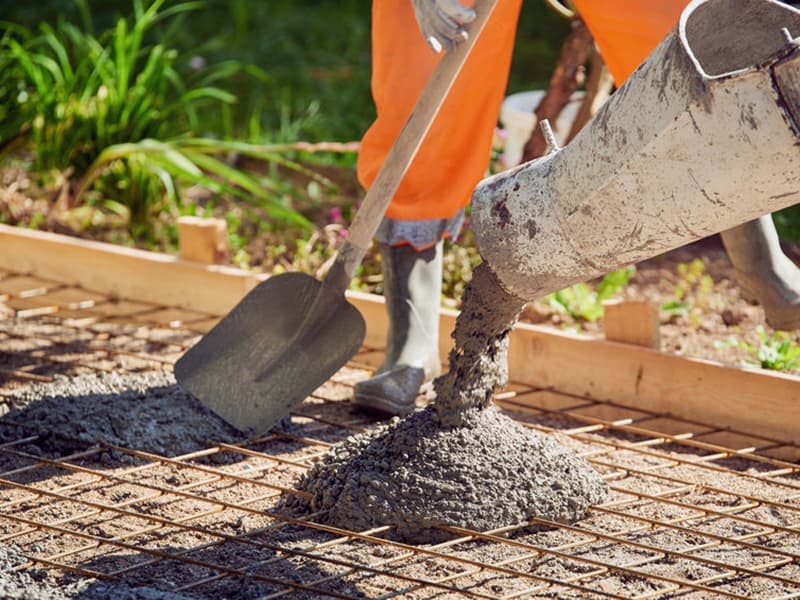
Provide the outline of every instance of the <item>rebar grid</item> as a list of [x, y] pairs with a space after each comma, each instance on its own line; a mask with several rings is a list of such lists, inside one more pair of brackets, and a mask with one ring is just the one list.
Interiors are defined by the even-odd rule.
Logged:
[[[354, 380], [353, 369], [368, 370], [357, 358], [291, 415], [298, 428], [236, 443], [209, 442], [208, 448], [173, 458], [117, 446], [101, 446], [52, 457], [36, 451], [37, 435], [0, 444], [0, 544], [14, 544], [29, 562], [17, 569], [43, 568], [54, 577], [69, 573], [138, 585], [157, 585], [194, 597], [447, 597], [512, 598], [536, 596], [641, 598], [664, 597], [800, 598], [800, 465], [776, 458], [798, 448], [783, 441], [677, 419], [631, 407], [525, 387], [498, 395], [498, 403], [526, 426], [559, 436], [589, 461], [607, 479], [613, 496], [574, 526], [535, 519], [487, 533], [449, 526], [454, 539], [434, 546], [413, 546], [396, 541], [389, 526], [356, 533], [325, 525], [320, 514], [295, 519], [280, 510], [280, 499], [297, 492], [292, 484], [333, 443], [374, 425], [374, 419], [352, 412], [344, 400]], [[215, 316], [109, 298], [52, 282], [4, 272], [0, 277], [0, 294], [18, 317], [0, 326], [2, 354], [0, 395], [13, 402], [16, 390], [28, 383], [50, 381], [53, 374], [163, 367], [174, 360], [217, 320]], [[83, 340], [78, 356], [69, 355], [73, 339]]]

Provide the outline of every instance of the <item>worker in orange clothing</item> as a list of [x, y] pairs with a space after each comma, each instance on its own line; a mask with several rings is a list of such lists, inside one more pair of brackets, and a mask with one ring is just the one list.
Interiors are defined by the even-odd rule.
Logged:
[[[438, 328], [442, 273], [442, 239], [457, 236], [473, 189], [486, 172], [495, 125], [504, 94], [511, 61], [517, 20], [522, 0], [500, 0], [472, 50], [391, 203], [376, 235], [380, 251], [389, 324], [385, 359], [376, 376], [355, 385], [354, 398], [356, 404], [396, 416], [411, 412], [421, 385], [439, 374]], [[457, 0], [374, 0], [372, 6], [372, 90], [378, 117], [362, 139], [357, 171], [362, 184], [369, 188], [442, 53], [464, 39], [464, 25], [475, 19], [473, 10]]]
[[[442, 239], [456, 236], [473, 190], [486, 171], [494, 130], [506, 86], [521, 0], [499, 0], [389, 207], [376, 236], [381, 254], [389, 327], [385, 360], [374, 377], [356, 384], [353, 398], [358, 405], [394, 415], [411, 413], [422, 384], [439, 374], [438, 327], [442, 271]], [[359, 180], [368, 189], [443, 52], [466, 38], [464, 26], [473, 20], [472, 2], [455, 0], [374, 0], [372, 6], [372, 90], [378, 117], [363, 137], [358, 164]], [[616, 82], [621, 83], [675, 25], [688, 0], [572, 0], [592, 34]], [[722, 234], [733, 264], [770, 315], [785, 324], [800, 328], [800, 272], [781, 251], [769, 216]]]

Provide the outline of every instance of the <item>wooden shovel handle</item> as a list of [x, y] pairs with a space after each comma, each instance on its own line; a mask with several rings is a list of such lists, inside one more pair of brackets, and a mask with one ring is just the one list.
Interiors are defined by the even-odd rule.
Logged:
[[497, 0], [476, 0], [474, 7], [476, 18], [468, 27], [469, 38], [443, 56], [427, 83], [408, 120], [399, 134], [379, 171], [350, 227], [348, 236], [337, 256], [335, 266], [331, 270], [344, 275], [348, 285], [368, 248], [389, 205], [456, 79], [497, 4]]

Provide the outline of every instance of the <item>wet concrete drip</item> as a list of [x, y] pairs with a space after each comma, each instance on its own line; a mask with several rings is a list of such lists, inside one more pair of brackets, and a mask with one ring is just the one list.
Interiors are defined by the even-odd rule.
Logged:
[[580, 457], [550, 436], [543, 436], [515, 422], [490, 405], [493, 392], [507, 383], [508, 335], [525, 303], [522, 299], [506, 292], [488, 267], [478, 266], [464, 296], [454, 335], [455, 345], [450, 355], [450, 371], [435, 381], [436, 402], [402, 420], [395, 419], [391, 424], [351, 438], [333, 448], [301, 481], [298, 487], [312, 494], [310, 502], [296, 497], [286, 501], [291, 509], [323, 513], [324, 521], [353, 531], [392, 524], [399, 539], [414, 543], [437, 543], [453, 536], [438, 525], [454, 525], [483, 530], [518, 524], [534, 516], [560, 521], [573, 521], [582, 517], [590, 505], [603, 501], [607, 492], [605, 483]]

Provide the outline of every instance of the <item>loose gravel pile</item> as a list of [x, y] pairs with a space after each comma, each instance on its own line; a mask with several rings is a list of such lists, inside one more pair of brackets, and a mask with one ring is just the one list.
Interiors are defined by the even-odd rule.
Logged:
[[[307, 508], [314, 512], [326, 511], [325, 521], [355, 531], [388, 524], [394, 525], [399, 539], [416, 543], [436, 543], [454, 536], [436, 526], [446, 524], [482, 530], [521, 523], [533, 515], [559, 521], [573, 521], [583, 516], [589, 506], [605, 499], [606, 487], [601, 478], [581, 459], [554, 439], [526, 428], [498, 412], [494, 407], [469, 410], [460, 426], [442, 426], [437, 420], [434, 408], [430, 406], [403, 419], [351, 438], [334, 448], [308, 472], [298, 487], [314, 495]], [[304, 501], [296, 498], [292, 502], [301, 507]]]

